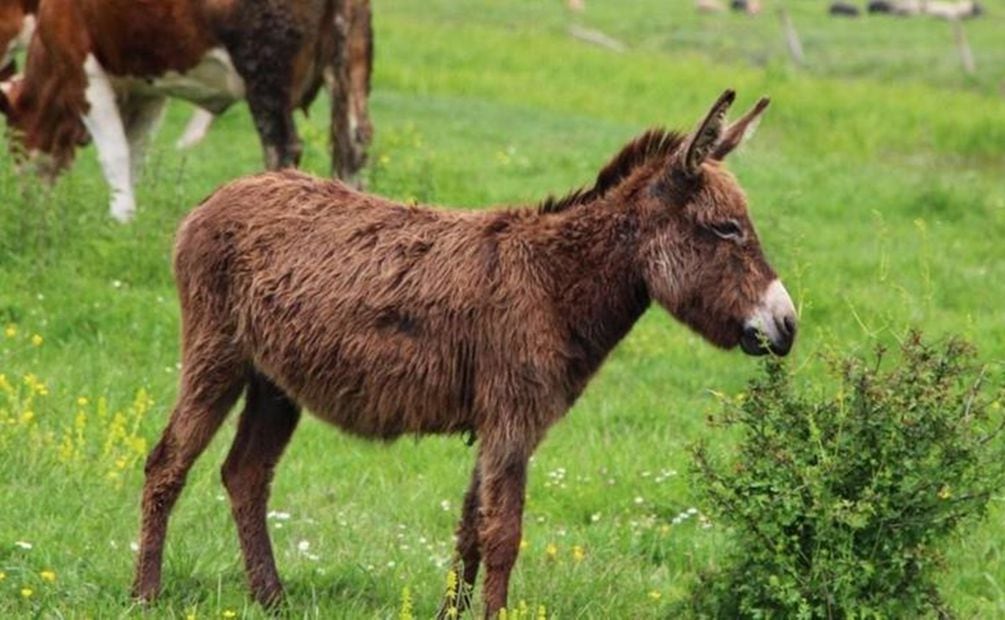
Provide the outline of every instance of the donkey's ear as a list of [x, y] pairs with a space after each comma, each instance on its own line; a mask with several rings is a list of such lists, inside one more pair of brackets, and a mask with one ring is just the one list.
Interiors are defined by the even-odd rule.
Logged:
[[689, 175], [697, 174], [701, 165], [710, 155], [721, 137], [727, 111], [735, 99], [735, 91], [730, 89], [724, 92], [714, 104], [685, 145], [681, 162], [685, 173]]
[[750, 111], [729, 126], [724, 132], [721, 139], [714, 149], [710, 156], [714, 160], [722, 160], [743, 142], [752, 136], [758, 125], [764, 112], [770, 103], [770, 99], [762, 97]]

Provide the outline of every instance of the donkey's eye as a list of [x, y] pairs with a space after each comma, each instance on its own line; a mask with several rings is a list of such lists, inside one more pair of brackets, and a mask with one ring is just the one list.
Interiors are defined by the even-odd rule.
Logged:
[[742, 230], [738, 222], [734, 220], [729, 220], [722, 222], [709, 224], [708, 228], [715, 234], [721, 238], [726, 239], [738, 239], [742, 237]]

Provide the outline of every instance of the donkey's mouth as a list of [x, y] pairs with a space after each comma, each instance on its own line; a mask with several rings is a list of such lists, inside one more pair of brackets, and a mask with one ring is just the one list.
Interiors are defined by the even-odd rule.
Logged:
[[795, 339], [797, 326], [796, 313], [790, 297], [781, 282], [775, 278], [767, 287], [759, 304], [753, 313], [744, 323], [740, 339], [740, 344], [743, 351], [750, 355], [764, 355], [769, 353], [781, 356], [788, 354], [792, 347]]
[[784, 356], [789, 353], [793, 345], [796, 332], [794, 320], [786, 317], [778, 327], [776, 338], [771, 338], [755, 325], [749, 325], [744, 327], [740, 340], [740, 346], [744, 353], [754, 356], [762, 356], [770, 353], [779, 356]]

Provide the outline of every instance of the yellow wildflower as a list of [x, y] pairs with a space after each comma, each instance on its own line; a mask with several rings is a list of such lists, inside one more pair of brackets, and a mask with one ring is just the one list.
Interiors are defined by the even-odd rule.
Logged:
[[55, 582], [57, 577], [55, 572], [51, 570], [44, 570], [40, 572], [40, 576], [42, 580], [51, 583]]
[[33, 594], [33, 590], [30, 588], [25, 587], [20, 590], [20, 593], [23, 598], [30, 598]]
[[23, 425], [27, 425], [31, 423], [35, 416], [34, 412], [30, 410], [27, 410], [22, 413], [20, 417], [20, 421]]
[[446, 579], [446, 602], [448, 606], [447, 612], [447, 616], [453, 618], [457, 617], [458, 610], [454, 604], [457, 598], [458, 588], [459, 584], [457, 571], [451, 569], [448, 571]]
[[556, 559], [558, 552], [558, 547], [553, 543], [549, 543], [546, 548], [545, 551], [549, 559]]
[[229, 610], [224, 610], [222, 613], [222, 617], [225, 618], [234, 618], [238, 615], [235, 611], [231, 610], [227, 609]]
[[31, 342], [32, 344], [37, 347], [42, 345], [44, 341], [43, 337], [38, 333], [32, 335]]
[[2, 571], [0, 571], [0, 582], [4, 581], [6, 578], [6, 573]]
[[585, 551], [583, 547], [579, 545], [575, 545], [572, 549], [572, 557], [575, 562], [582, 562], [585, 558]]
[[78, 406], [83, 407], [87, 405], [89, 401], [86, 397], [82, 396], [81, 396], [79, 397], [78, 397], [76, 402]]
[[29, 373], [24, 376], [24, 384], [34, 393], [41, 396], [45, 396], [48, 395], [48, 390], [44, 383], [37, 376], [32, 373]]
[[547, 615], [545, 606], [543, 604], [539, 606], [537, 612], [537, 620], [547, 620]]
[[14, 324], [7, 324], [4, 330], [5, 337], [10, 338], [14, 338], [17, 334], [17, 326]]
[[656, 590], [651, 590], [648, 595], [651, 600], [657, 601], [661, 598], [662, 594], [662, 593]]
[[528, 548], [529, 544], [527, 540], [523, 538], [522, 537], [520, 543], [519, 547], [522, 551]]
[[414, 617], [412, 609], [412, 600], [410, 590], [408, 586], [405, 586], [402, 591], [401, 601], [401, 605], [398, 616], [399, 620], [414, 620]]
[[196, 620], [197, 617], [195, 613], [194, 612], [192, 613], [188, 613], [186, 616], [186, 620]]
[[943, 500], [947, 500], [952, 497], [952, 492], [948, 486], [942, 486], [938, 493], [938, 497]]

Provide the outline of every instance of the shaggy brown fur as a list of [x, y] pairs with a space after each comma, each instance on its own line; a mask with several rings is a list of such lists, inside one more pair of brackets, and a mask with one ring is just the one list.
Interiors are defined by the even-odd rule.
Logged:
[[[349, 433], [387, 441], [405, 434], [474, 432], [481, 444], [458, 531], [457, 557], [466, 587], [473, 585], [480, 563], [485, 563], [484, 605], [488, 616], [505, 606], [508, 580], [518, 552], [528, 459], [550, 426], [568, 410], [602, 361], [654, 300], [720, 347], [737, 345], [746, 320], [776, 276], [762, 255], [739, 186], [717, 161], [701, 162], [720, 141], [722, 115], [733, 97], [727, 92], [692, 138], [654, 131], [629, 144], [601, 174], [594, 188], [534, 209], [459, 212], [404, 205], [292, 171], [253, 176], [223, 186], [185, 219], [177, 235], [175, 266], [183, 319], [180, 399], [161, 440], [149, 457], [143, 500], [143, 525], [135, 593], [145, 599], [157, 594], [167, 518], [190, 466], [212, 437], [245, 385], [249, 396], [224, 472], [253, 593], [264, 604], [276, 603], [282, 592], [265, 526], [266, 502], [273, 468], [296, 425], [301, 406]], [[733, 222], [742, 229], [736, 237], [720, 238], [714, 227]]]

